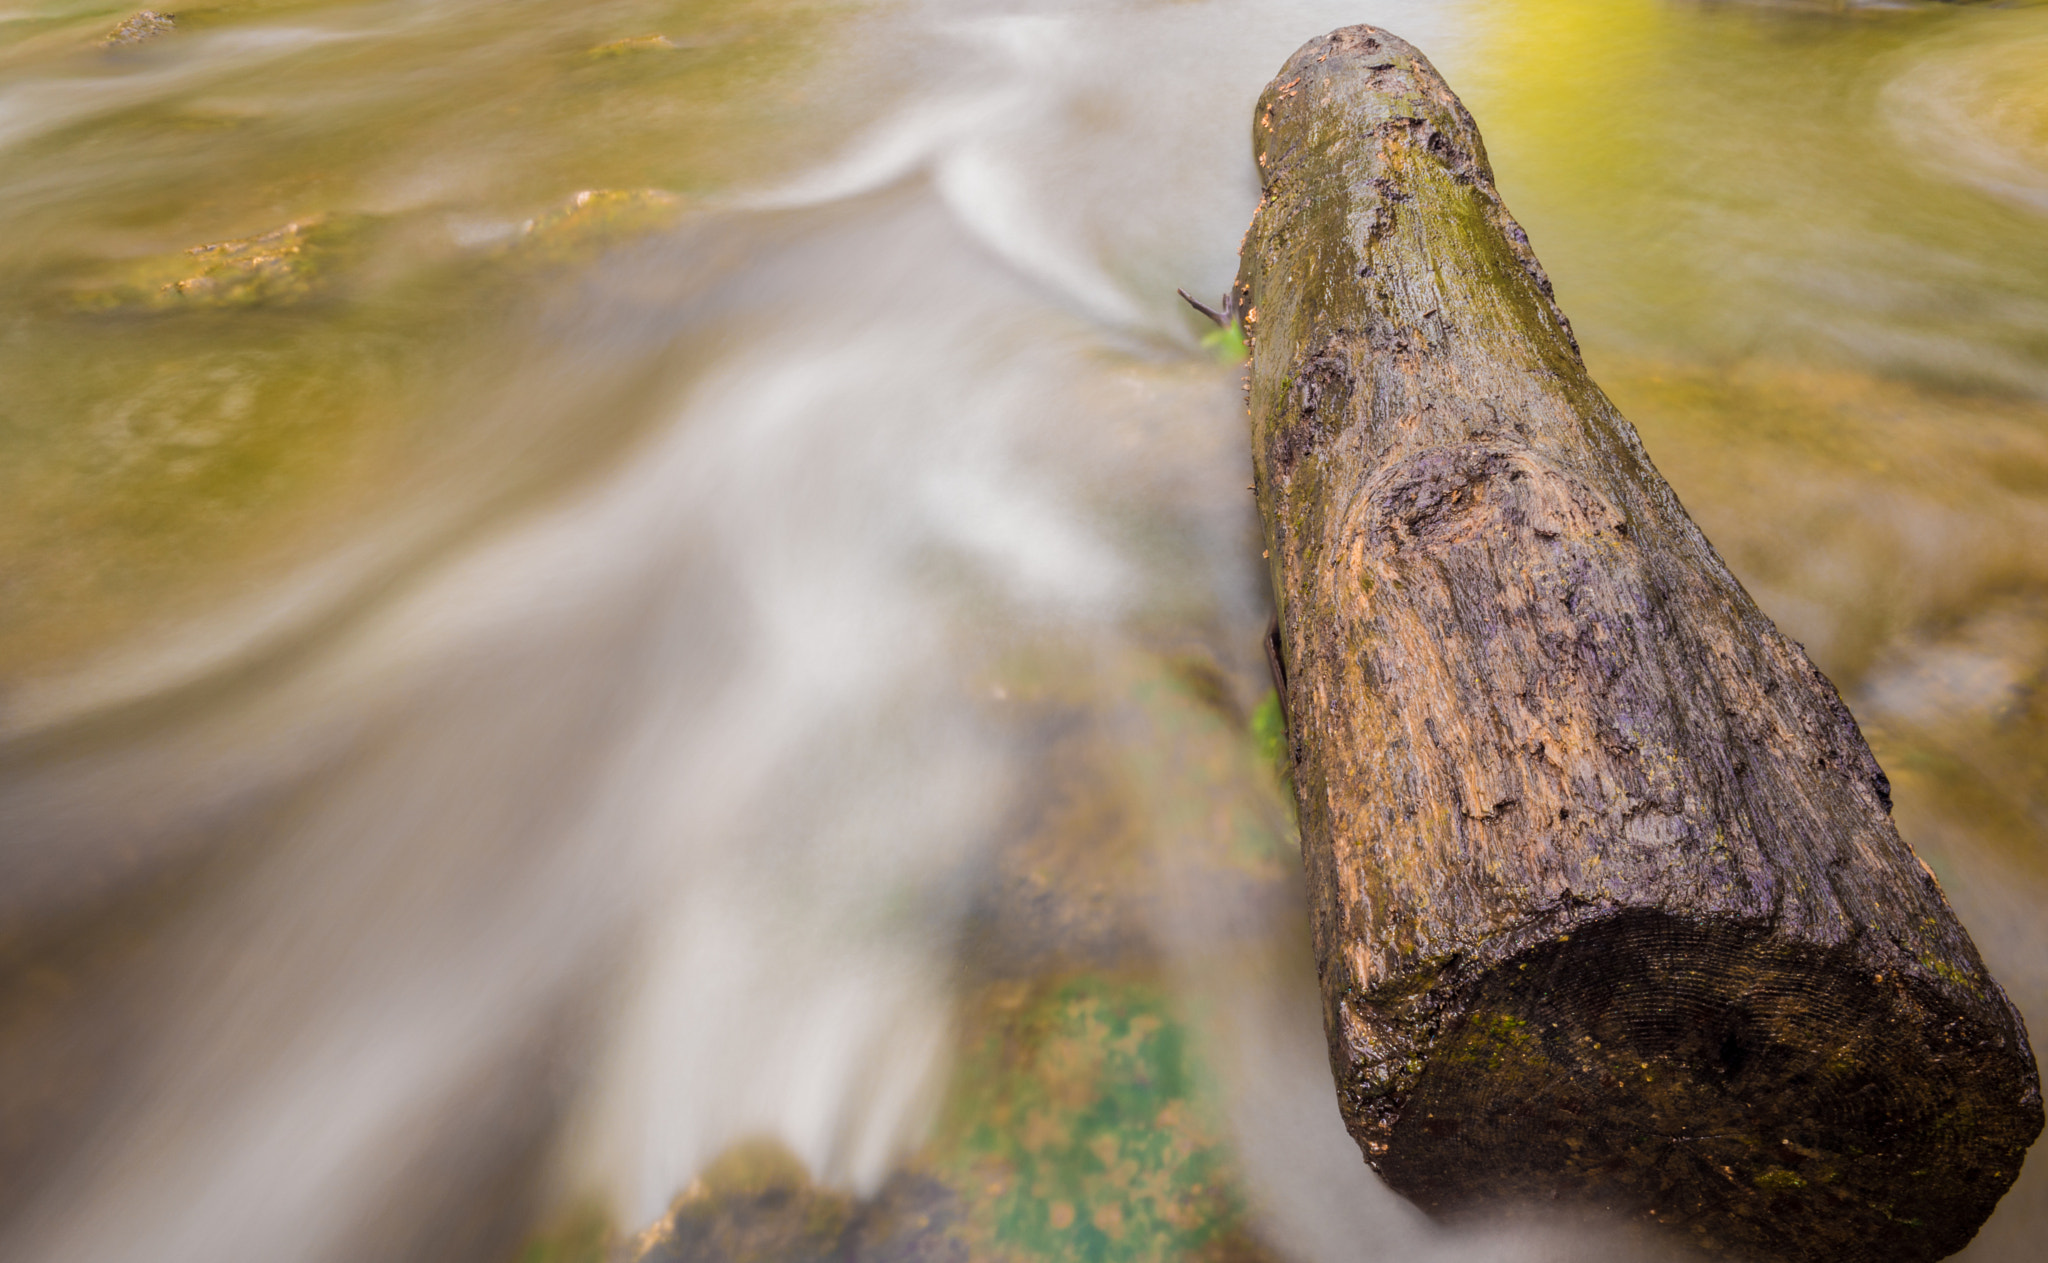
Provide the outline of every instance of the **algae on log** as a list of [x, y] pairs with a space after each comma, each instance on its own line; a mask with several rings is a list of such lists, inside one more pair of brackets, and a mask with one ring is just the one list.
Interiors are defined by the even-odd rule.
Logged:
[[1891, 824], [1888, 783], [1831, 683], [1753, 604], [1650, 463], [1633, 429], [1592, 382], [1526, 236], [1501, 203], [1473, 120], [1427, 61], [1399, 38], [1358, 25], [1302, 47], [1260, 97], [1252, 131], [1265, 192], [1243, 246], [1236, 298], [1251, 335], [1250, 400], [1256, 481], [1277, 601], [1291, 751], [1332, 1060], [1345, 1122], [1387, 1183], [1437, 1215], [1494, 1202], [1562, 1201], [1655, 1218], [1709, 1251], [1785, 1260], [1933, 1260], [1965, 1244], [2012, 1181], [2043, 1120], [2037, 1073], [2022, 1023], [1938, 889]]

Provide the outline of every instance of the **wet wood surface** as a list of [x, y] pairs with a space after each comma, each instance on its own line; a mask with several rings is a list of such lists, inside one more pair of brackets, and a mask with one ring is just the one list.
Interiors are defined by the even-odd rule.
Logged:
[[1251, 339], [1250, 410], [1257, 493], [1279, 614], [1278, 645], [1330, 1051], [1342, 1113], [1369, 1161], [1393, 1187], [1438, 1216], [1513, 1202], [1579, 1206], [1662, 1222], [1694, 1246], [1737, 1257], [1820, 1261], [1939, 1259], [1966, 1244], [2013, 1179], [2043, 1120], [2037, 1071], [2022, 1023], [1928, 872], [1892, 826], [1888, 783], [1832, 684], [1759, 610], [1679, 504], [1626, 421], [1593, 383], [1529, 240], [1499, 198], [1475, 122], [1421, 53], [1388, 33], [1359, 25], [1300, 49], [1258, 99], [1252, 133], [1264, 187], [1232, 297]]

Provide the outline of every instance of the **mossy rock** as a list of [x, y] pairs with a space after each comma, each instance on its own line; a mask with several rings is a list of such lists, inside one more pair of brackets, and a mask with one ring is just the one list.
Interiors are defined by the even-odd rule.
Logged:
[[73, 291], [72, 304], [77, 311], [111, 313], [148, 313], [298, 304], [321, 296], [329, 287], [337, 264], [357, 246], [374, 220], [370, 216], [314, 214], [255, 235], [192, 246], [175, 253], [149, 257], [130, 264], [114, 278]]
[[778, 1143], [754, 1140], [729, 1149], [680, 1197], [664, 1219], [632, 1245], [632, 1258], [644, 1263], [968, 1263], [967, 1249], [954, 1230], [959, 1208], [953, 1192], [928, 1176], [901, 1171], [867, 1201], [813, 1183], [802, 1163]]

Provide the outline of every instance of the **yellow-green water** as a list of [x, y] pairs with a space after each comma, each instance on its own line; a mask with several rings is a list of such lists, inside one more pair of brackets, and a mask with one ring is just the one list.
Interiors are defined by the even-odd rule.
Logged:
[[[1016, 1257], [1552, 1258], [1616, 1247], [1526, 1224], [1452, 1236], [1420, 1225], [1365, 1175], [1329, 1100], [1282, 801], [1261, 751], [1265, 616], [1238, 394], [1172, 291], [1219, 292], [1253, 200], [1249, 103], [1296, 44], [1347, 21], [1376, 20], [1424, 47], [1463, 95], [1600, 380], [1742, 581], [1841, 686], [1895, 783], [1899, 820], [2037, 1032], [2048, 1009], [2048, 7], [1477, 0], [1456, 4], [1035, 3], [261, 3], [182, 6], [158, 39], [105, 48], [127, 10], [23, 0], [0, 18], [0, 1255], [42, 1260], [512, 1257], [642, 1228], [721, 1157], [765, 1140], [802, 1171], [821, 1225], [919, 1178], [952, 1200], [957, 1240]], [[2026, 1260], [2048, 1222], [2048, 1175], [2032, 1164], [1968, 1257]]]
[[[341, 544], [391, 504], [509, 471], [517, 454], [477, 454], [466, 374], [496, 375], [562, 272], [640, 224], [566, 215], [578, 193], [660, 191], [679, 202], [796, 165], [846, 130], [829, 116], [830, 78], [811, 73], [841, 8], [802, 4], [376, 5], [281, 3], [179, 6], [173, 33], [117, 50], [99, 43], [122, 14], [100, 6], [43, 4], [0, 15], [0, 72], [8, 79], [0, 263], [9, 280], [0, 308], [0, 375], [8, 386], [0, 432], [0, 547], [8, 559], [0, 658], [9, 677], [61, 668], [122, 645], [152, 623], [193, 612]], [[268, 261], [208, 259], [195, 249], [253, 238]]]

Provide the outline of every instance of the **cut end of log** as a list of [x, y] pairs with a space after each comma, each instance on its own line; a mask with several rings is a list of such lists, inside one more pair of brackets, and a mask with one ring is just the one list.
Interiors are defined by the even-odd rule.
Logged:
[[1387, 1123], [1356, 1110], [1353, 1127], [1386, 1180], [1432, 1214], [1447, 1216], [1482, 1205], [1568, 1203], [1657, 1220], [1706, 1250], [1749, 1258], [1935, 1260], [1963, 1247], [2011, 1183], [2042, 1120], [2039, 1092], [2027, 1052], [1910, 977], [1863, 973], [1853, 950], [1813, 948], [1740, 923], [1699, 923], [1655, 912], [1617, 915], [1510, 958], [1471, 983], [1462, 1012], [1438, 1037], [1399, 1114]]

